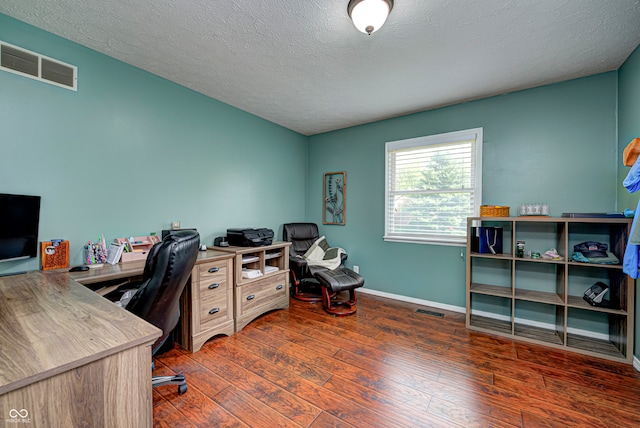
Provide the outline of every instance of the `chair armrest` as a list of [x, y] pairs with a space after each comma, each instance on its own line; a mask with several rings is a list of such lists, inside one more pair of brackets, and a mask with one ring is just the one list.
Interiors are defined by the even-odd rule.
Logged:
[[298, 271], [306, 268], [307, 264], [307, 262], [304, 258], [297, 256], [291, 256], [289, 259], [290, 268], [294, 269]]

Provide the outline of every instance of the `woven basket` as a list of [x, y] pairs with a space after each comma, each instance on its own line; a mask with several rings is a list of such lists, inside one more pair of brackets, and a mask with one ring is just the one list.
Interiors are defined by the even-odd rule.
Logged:
[[508, 217], [510, 208], [509, 206], [482, 205], [480, 207], [480, 216], [487, 217]]

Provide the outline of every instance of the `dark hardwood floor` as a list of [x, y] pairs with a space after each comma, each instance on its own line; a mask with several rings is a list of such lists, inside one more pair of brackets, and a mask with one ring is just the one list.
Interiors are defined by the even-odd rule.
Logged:
[[640, 427], [640, 374], [631, 366], [469, 331], [464, 327], [464, 315], [430, 308], [446, 315], [442, 318], [415, 312], [419, 306], [359, 293], [357, 315], [341, 318], [325, 315], [320, 305], [291, 301], [290, 309], [271, 312], [254, 321], [232, 337], [219, 336], [207, 342], [199, 352], [192, 354], [178, 347], [158, 357], [154, 374], [184, 373], [190, 388], [185, 395], [177, 395], [177, 387], [168, 386], [154, 389], [154, 426], [163, 427], [377, 427]]

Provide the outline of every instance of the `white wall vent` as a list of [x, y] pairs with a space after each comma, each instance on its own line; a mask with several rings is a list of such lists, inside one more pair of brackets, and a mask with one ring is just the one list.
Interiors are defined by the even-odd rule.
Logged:
[[77, 91], [77, 67], [62, 62], [22, 48], [0, 41], [0, 69], [9, 72], [72, 90]]

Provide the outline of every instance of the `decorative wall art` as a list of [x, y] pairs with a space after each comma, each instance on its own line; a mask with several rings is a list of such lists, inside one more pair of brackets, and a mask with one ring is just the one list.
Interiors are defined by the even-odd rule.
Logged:
[[329, 224], [346, 225], [346, 172], [331, 172], [324, 174], [323, 209], [323, 224]]

